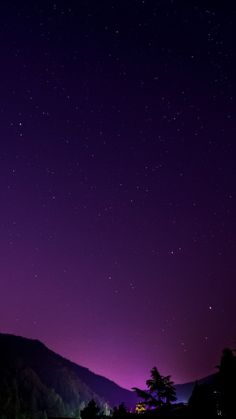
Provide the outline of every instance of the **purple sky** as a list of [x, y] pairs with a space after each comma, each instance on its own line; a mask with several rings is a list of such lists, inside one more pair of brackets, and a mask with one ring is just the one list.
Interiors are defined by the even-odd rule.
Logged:
[[0, 114], [0, 251], [0, 331], [39, 339], [59, 353], [127, 387], [143, 386], [151, 368], [156, 365], [163, 374], [171, 374], [175, 382], [183, 382], [201, 377], [213, 372], [223, 347], [236, 345], [235, 307], [235, 206], [235, 53], [233, 45], [235, 6], [201, 4], [197, 1], [84, 1], [29, 2], [3, 1], [0, 6], [1, 47]]

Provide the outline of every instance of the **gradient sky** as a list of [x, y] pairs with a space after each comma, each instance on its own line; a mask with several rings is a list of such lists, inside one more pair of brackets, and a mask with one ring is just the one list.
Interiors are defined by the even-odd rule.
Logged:
[[235, 6], [232, 2], [157, 0], [66, 1], [0, 1], [0, 38], [1, 58], [0, 103], [0, 330], [41, 340], [52, 349], [74, 361], [110, 378], [125, 387], [143, 386], [151, 368], [156, 365], [163, 374], [171, 374], [176, 382], [185, 382], [213, 373], [223, 347], [236, 345], [235, 220], [235, 161], [236, 157], [235, 124]]

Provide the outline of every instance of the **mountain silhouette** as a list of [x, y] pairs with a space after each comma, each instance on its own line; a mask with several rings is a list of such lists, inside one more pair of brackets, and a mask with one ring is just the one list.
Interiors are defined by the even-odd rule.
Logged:
[[128, 408], [135, 406], [137, 398], [134, 392], [122, 388], [110, 380], [94, 373], [88, 369], [75, 364], [52, 351], [39, 341], [25, 338], [8, 334], [0, 334], [0, 418], [5, 417], [10, 419], [27, 417], [28, 414], [32, 418], [45, 417], [45, 414], [49, 416], [73, 416], [87, 404], [93, 398], [102, 409], [106, 404], [112, 407], [124, 402]]
[[[134, 408], [138, 400], [135, 392], [122, 388], [112, 381], [66, 359], [49, 349], [39, 341], [13, 335], [0, 333], [0, 419], [40, 419], [49, 416], [74, 417], [92, 398], [102, 409], [117, 406], [123, 402], [129, 408]], [[192, 392], [195, 382], [184, 384], [176, 385], [176, 390], [178, 401], [187, 402]], [[199, 383], [208, 383], [213, 380], [214, 374], [199, 381]]]

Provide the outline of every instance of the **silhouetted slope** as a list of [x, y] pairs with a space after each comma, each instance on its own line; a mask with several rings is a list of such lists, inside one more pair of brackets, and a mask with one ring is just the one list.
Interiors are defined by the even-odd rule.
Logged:
[[86, 368], [79, 366], [48, 349], [45, 345], [38, 341], [6, 334], [0, 334], [0, 419], [3, 414], [8, 418], [14, 418], [16, 413], [25, 413], [30, 412], [32, 418], [38, 412], [45, 412], [49, 415], [67, 415], [72, 416], [79, 408], [83, 408], [86, 403], [93, 398], [102, 407], [106, 402], [111, 406], [117, 405], [122, 402], [125, 402], [127, 406], [134, 406], [136, 400], [136, 396], [133, 392], [123, 389], [111, 381], [103, 377], [93, 373]]
[[[111, 406], [118, 405], [123, 402], [129, 407], [134, 407], [137, 401], [137, 397], [135, 393], [122, 388], [113, 382], [103, 377], [93, 373], [88, 369], [75, 364], [52, 351], [39, 341], [7, 334], [0, 334], [0, 419], [40, 419], [45, 417], [44, 412], [51, 416], [72, 416], [93, 398], [102, 408], [106, 402]], [[192, 392], [195, 382], [176, 386], [178, 401], [187, 402]], [[199, 380], [199, 384], [212, 382], [215, 375]]]
[[[179, 402], [182, 402], [187, 403], [192, 393], [194, 386], [196, 382], [188, 382], [190, 383], [180, 384], [179, 384], [175, 386], [176, 390], [176, 395]], [[216, 375], [214, 374], [204, 378], [197, 381], [199, 385], [200, 384], [212, 384], [214, 380]]]

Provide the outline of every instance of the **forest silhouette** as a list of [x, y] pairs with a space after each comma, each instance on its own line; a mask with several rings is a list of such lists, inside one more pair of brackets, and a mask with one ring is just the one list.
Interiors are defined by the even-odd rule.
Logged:
[[[219, 364], [216, 368], [216, 373], [198, 382], [188, 384], [188, 398], [180, 399], [179, 386], [174, 384], [170, 375], [162, 375], [156, 366], [152, 368], [143, 388], [133, 388], [133, 392], [121, 388], [104, 377], [96, 375], [87, 369], [73, 363], [50, 350], [40, 342], [12, 335], [0, 334], [0, 419], [51, 419], [60, 418], [89, 419], [131, 419], [180, 418], [197, 419], [203, 417], [209, 419], [223, 418], [230, 419], [236, 419], [236, 356], [233, 350], [227, 348], [223, 350]], [[186, 399], [186, 403], [179, 402]]]
[[[223, 351], [219, 366], [217, 366], [217, 372], [210, 384], [206, 383], [200, 384], [196, 382], [192, 393], [188, 403], [177, 403], [175, 386], [170, 376], [162, 376], [157, 368], [153, 367], [150, 373], [150, 377], [146, 382], [147, 389], [143, 390], [135, 387], [134, 389], [140, 401], [136, 406], [135, 411], [130, 411], [122, 404], [115, 408], [111, 414], [112, 418], [117, 419], [131, 419], [136, 417], [140, 417], [144, 419], [166, 418], [184, 418], [195, 419], [203, 417], [209, 419], [215, 419], [220, 417], [230, 419], [236, 419], [236, 357], [233, 350], [226, 348]], [[105, 416], [93, 400], [81, 413], [81, 419], [89, 419], [104, 418]]]

